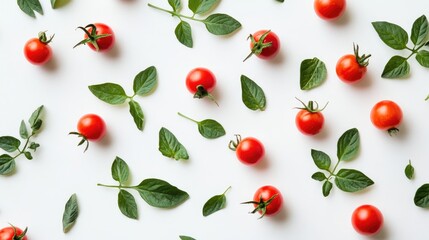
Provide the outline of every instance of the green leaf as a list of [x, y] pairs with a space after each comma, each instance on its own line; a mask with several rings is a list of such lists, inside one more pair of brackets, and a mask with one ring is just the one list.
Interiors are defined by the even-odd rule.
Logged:
[[411, 163], [411, 161], [409, 161], [409, 163], [406, 167], [404, 172], [405, 172], [406, 177], [411, 180], [413, 178], [414, 174], [414, 168]]
[[359, 149], [360, 143], [359, 131], [355, 128], [353, 128], [348, 130], [344, 133], [342, 135], [339, 139], [337, 143], [337, 156], [340, 161], [347, 161], [353, 159], [357, 154]]
[[32, 160], [33, 158], [31, 153], [27, 151], [28, 152], [24, 152], [24, 155], [28, 160]]
[[406, 58], [399, 56], [396, 55], [391, 58], [386, 65], [383, 71], [382, 76], [384, 78], [389, 78], [391, 79], [404, 77], [408, 75], [410, 71], [410, 66]]
[[150, 66], [136, 75], [133, 83], [133, 87], [134, 93], [140, 96], [144, 96], [152, 92], [156, 86], [157, 82], [157, 71], [155, 67], [154, 66]]
[[12, 152], [17, 151], [21, 143], [17, 138], [10, 136], [4, 136], [0, 137], [0, 148], [6, 151], [7, 152]]
[[428, 21], [425, 15], [423, 15], [414, 21], [412, 28], [411, 35], [411, 37], [410, 35], [411, 41], [416, 45], [418, 45], [423, 44], [428, 35], [429, 30]]
[[189, 198], [189, 194], [182, 190], [181, 190], [176, 187], [171, 185], [167, 182], [163, 180], [151, 178], [152, 179], [146, 179], [142, 181], [139, 185], [134, 187], [138, 191], [140, 195], [143, 199], [145, 201], [150, 205], [154, 207], [163, 208], [172, 208], [178, 206]]
[[261, 87], [260, 87], [252, 80], [246, 76], [241, 74], [242, 100], [246, 107], [247, 107], [252, 110], [258, 110], [264, 111], [266, 106], [266, 100], [264, 92]]
[[176, 12], [180, 10], [182, 6], [181, 1], [182, 0], [168, 0], [168, 2], [173, 9], [174, 12]]
[[36, 151], [39, 146], [40, 148], [40, 144], [33, 142], [31, 142], [28, 148], [32, 150]]
[[330, 194], [331, 188], [332, 190], [333, 184], [329, 181], [325, 181], [322, 187], [322, 193], [324, 197], [326, 197]]
[[42, 15], [43, 15], [43, 10], [39, 0], [17, 0], [17, 3], [21, 10], [29, 16], [35, 18], [35, 12], [37, 12]]
[[124, 184], [128, 179], [129, 175], [129, 168], [126, 162], [122, 159], [118, 157], [116, 157], [112, 165], [111, 170], [112, 178], [120, 183], [120, 185]]
[[241, 24], [237, 20], [226, 14], [212, 14], [202, 21], [205, 25], [208, 31], [213, 34], [216, 35], [226, 35], [231, 33], [235, 31], [241, 27]]
[[13, 172], [15, 168], [15, 164], [14, 157], [13, 159], [10, 155], [4, 154], [2, 155], [0, 155], [0, 175], [7, 175]]
[[327, 179], [327, 178], [324, 173], [320, 172], [318, 172], [314, 173], [311, 177], [313, 179], [317, 181], [323, 181]]
[[301, 62], [300, 71], [300, 86], [301, 90], [309, 90], [315, 88], [319, 86], [324, 82], [327, 77], [327, 71], [326, 66], [324, 62], [315, 57], [316, 58], [310, 59], [306, 59]]
[[399, 50], [405, 49], [408, 42], [408, 35], [406, 31], [401, 27], [395, 24], [387, 22], [381, 21], [383, 22], [372, 22], [372, 24], [374, 28], [383, 42], [387, 45], [394, 49]]
[[19, 132], [22, 139], [28, 139], [29, 136], [26, 124], [25, 124], [24, 120], [22, 120], [20, 126]]
[[162, 127], [159, 132], [159, 151], [165, 156], [170, 158], [174, 158], [176, 160], [184, 159], [185, 160], [189, 159], [189, 157], [186, 149], [185, 148], [169, 130], [163, 127]]
[[417, 189], [417, 190], [414, 197], [414, 202], [416, 206], [424, 208], [429, 208], [429, 184], [425, 184], [423, 185]]
[[316, 166], [320, 169], [329, 171], [329, 169], [331, 165], [331, 160], [329, 156], [325, 153], [324, 152], [312, 149], [311, 151], [311, 155]]
[[424, 50], [420, 50], [417, 54], [416, 56], [416, 60], [420, 63], [420, 65], [424, 67], [429, 68], [429, 51]]
[[189, 0], [188, 5], [189, 9], [195, 14], [202, 14], [206, 13], [212, 9], [214, 5], [219, 1], [217, 0]]
[[191, 27], [189, 23], [184, 21], [181, 21], [177, 26], [175, 29], [175, 33], [176, 37], [180, 43], [190, 48], [194, 47], [193, 46], [192, 32]]
[[139, 104], [139, 103], [133, 100], [131, 100], [130, 102], [129, 100], [130, 113], [132, 116], [136, 125], [139, 130], [143, 130], [144, 126], [144, 115], [140, 105]]
[[41, 105], [33, 112], [28, 121], [32, 130], [33, 130], [33, 133], [38, 130], [39, 130], [42, 125], [42, 120], [39, 118], [42, 116], [40, 116], [44, 107], [45, 106]]
[[79, 213], [79, 209], [77, 199], [77, 195], [73, 193], [66, 203], [62, 218], [63, 232], [66, 233], [72, 228], [77, 219]]
[[220, 195], [216, 195], [210, 198], [204, 205], [202, 211], [204, 217], [208, 216], [226, 207], [226, 198], [225, 193], [228, 191], [229, 187], [224, 193]]
[[129, 218], [133, 219], [137, 219], [138, 218], [138, 214], [137, 205], [134, 196], [127, 191], [121, 189], [118, 194], [118, 205], [120, 210], [123, 214]]
[[105, 84], [93, 85], [92, 85], [88, 87], [91, 92], [98, 98], [103, 101], [110, 104], [115, 105], [124, 103], [127, 98], [128, 98], [124, 90], [120, 85], [112, 83], [103, 83]]
[[187, 236], [182, 235], [178, 237], [182, 240], [197, 240], [193, 238], [188, 236]]
[[216, 121], [211, 119], [207, 119], [198, 123], [198, 129], [201, 135], [206, 138], [211, 139], [219, 138], [220, 137], [225, 135], [226, 133], [222, 125]]
[[336, 175], [335, 180], [337, 187], [343, 191], [348, 192], [355, 192], [363, 189], [374, 184], [374, 182], [364, 174], [362, 172], [352, 169], [340, 169]]

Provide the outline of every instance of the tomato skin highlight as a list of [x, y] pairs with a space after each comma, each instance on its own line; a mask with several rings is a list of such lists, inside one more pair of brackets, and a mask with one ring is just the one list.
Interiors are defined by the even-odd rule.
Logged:
[[105, 134], [106, 130], [106, 125], [103, 119], [99, 116], [95, 114], [87, 114], [83, 116], [82, 116], [78, 122], [77, 128], [79, 133], [83, 136], [88, 140], [95, 141], [102, 139]]
[[248, 137], [243, 139], [239, 142], [239, 143], [236, 149], [236, 155], [240, 162], [241, 162], [247, 165], [253, 165], [257, 163], [264, 158], [265, 150], [263, 144], [257, 139], [252, 137]]
[[306, 135], [315, 135], [319, 133], [322, 128], [324, 124], [324, 117], [322, 113], [320, 112], [311, 112], [305, 109], [303, 109], [298, 112], [296, 116], [295, 121], [297, 127], [300, 132]]
[[186, 86], [189, 91], [193, 94], [197, 93], [198, 89], [198, 86], [202, 86], [208, 93], [212, 92], [216, 85], [216, 78], [214, 74], [208, 69], [207, 68], [197, 67], [199, 68], [192, 69], [188, 74], [186, 78]]
[[351, 221], [354, 229], [360, 234], [369, 236], [377, 234], [382, 228], [384, 220], [382, 213], [379, 209], [371, 205], [362, 205], [355, 209], [352, 215]]
[[317, 15], [321, 18], [325, 20], [333, 20], [338, 18], [343, 15], [344, 12], [346, 8], [346, 0], [315, 0], [314, 3], [314, 9]]
[[[266, 202], [273, 198], [272, 200], [266, 207], [265, 215], [270, 216], [277, 214], [281, 209], [283, 204], [283, 198], [281, 192], [275, 187], [270, 185], [266, 185], [259, 188], [255, 193], [252, 201], [259, 202], [262, 198], [262, 202]], [[263, 214], [263, 210], [258, 210], [259, 213]], [[257, 208], [259, 204], [254, 204], [254, 207]], [[274, 198], [272, 197], [275, 196]]]
[[[7, 227], [6, 227], [0, 230], [0, 240], [12, 240], [19, 239], [17, 237], [23, 234], [24, 231], [17, 227], [11, 226]], [[27, 236], [25, 236], [20, 239], [22, 240], [27, 240]], [[15, 233], [16, 230], [16, 235]], [[15, 238], [14, 237], [15, 234]]]
[[25, 43], [24, 50], [24, 54], [27, 60], [31, 63], [35, 65], [42, 65], [46, 63], [51, 59], [52, 55], [52, 51], [51, 47], [47, 44], [42, 42], [37, 38], [33, 38], [29, 40]]
[[358, 62], [355, 55], [349, 54], [340, 58], [337, 63], [336, 67], [336, 71], [337, 75], [340, 79], [346, 83], [354, 83], [363, 78], [367, 71], [367, 67], [361, 66]]
[[[259, 58], [266, 60], [272, 59], [279, 53], [280, 47], [280, 41], [278, 36], [274, 32], [270, 31], [269, 32], [266, 36], [262, 42], [264, 44], [271, 43], [271, 46], [266, 47], [262, 49], [263, 50], [259, 53], [255, 53], [255, 55]], [[255, 42], [259, 42], [261, 38], [268, 30], [259, 30], [252, 35], [254, 39]], [[250, 43], [250, 47], [251, 51], [253, 49], [255, 45], [253, 41]]]
[[370, 116], [371, 121], [375, 127], [381, 130], [386, 130], [388, 131], [394, 129], [401, 123], [403, 115], [401, 108], [394, 102], [389, 100], [384, 100], [375, 104], [371, 111]]

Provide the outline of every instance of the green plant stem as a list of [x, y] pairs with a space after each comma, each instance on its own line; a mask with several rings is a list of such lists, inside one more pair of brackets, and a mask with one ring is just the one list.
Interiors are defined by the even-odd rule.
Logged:
[[228, 191], [229, 189], [230, 191], [231, 187], [230, 185], [224, 192], [222, 195], [225, 195]]
[[197, 19], [194, 17], [195, 15], [191, 17], [190, 16], [186, 16], [176, 12], [164, 9], [156, 6], [149, 3], [148, 2], [148, 6], [159, 10], [165, 12], [172, 14], [172, 15], [177, 17], [181, 19], [182, 18], [184, 18], [196, 21], [203, 22], [204, 22], [203, 20]]
[[26, 140], [25, 144], [22, 150], [19, 150], [18, 148], [19, 153], [15, 156], [12, 158], [15, 159], [21, 155], [24, 154], [29, 142], [31, 137], [35, 135], [35, 133], [32, 133]]
[[335, 176], [335, 171], [337, 168], [340, 162], [340, 161], [339, 159], [334, 167], [335, 168], [331, 171], [329, 171], [330, 174], [327, 178], [328, 182], [332, 176]]
[[177, 114], [182, 117], [187, 119], [198, 124], [199, 122], [182, 114], [183, 113], [178, 112]]
[[132, 186], [116, 185], [107, 185], [98, 183], [97, 186], [100, 186], [110, 188], [126, 189], [134, 189], [138, 186]]

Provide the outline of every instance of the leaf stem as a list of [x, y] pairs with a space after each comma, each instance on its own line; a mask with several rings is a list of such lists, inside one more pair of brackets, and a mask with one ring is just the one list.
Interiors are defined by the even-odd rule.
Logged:
[[198, 124], [199, 122], [191, 118], [186, 116], [179, 112], [177, 114], [182, 117], [187, 119]]
[[179, 13], [172, 11], [161, 8], [151, 4], [152, 3], [148, 3], [148, 6], [159, 10], [164, 12], [169, 13], [172, 15], [178, 17], [181, 21], [181, 18], [184, 18], [196, 21], [203, 22], [204, 22], [204, 20], [196, 19], [193, 15], [192, 17], [183, 15]]
[[340, 161], [339, 159], [334, 167], [335, 168], [331, 171], [329, 171], [330, 174], [327, 178], [328, 182], [332, 176], [335, 176], [335, 171], [337, 168], [340, 162]]
[[224, 192], [222, 195], [225, 195], [228, 191], [229, 189], [230, 191], [231, 187], [230, 185]]
[[32, 133], [26, 140], [26, 141], [23, 148], [21, 149], [23, 150], [19, 150], [18, 148], [19, 153], [15, 156], [12, 158], [15, 159], [17, 158], [25, 152], [31, 137], [35, 135], [35, 133]]

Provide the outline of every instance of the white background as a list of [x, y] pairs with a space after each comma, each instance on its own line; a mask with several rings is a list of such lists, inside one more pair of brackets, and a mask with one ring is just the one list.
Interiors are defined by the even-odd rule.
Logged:
[[[403, 26], [409, 33], [414, 20], [424, 14], [429, 16], [427, 0], [402, 1], [372, 0], [349, 1], [345, 15], [336, 22], [326, 22], [315, 15], [312, 1], [288, 0], [283, 4], [270, 0], [248, 0], [222, 1], [212, 12], [227, 13], [241, 22], [243, 27], [231, 36], [223, 37], [211, 35], [201, 23], [191, 21], [194, 49], [186, 48], [175, 39], [174, 32], [178, 19], [149, 7], [146, 0], [112, 1], [99, 0], [85, 1], [73, 0], [66, 6], [52, 11], [49, 1], [42, 0], [45, 15], [32, 19], [21, 12], [15, 1], [3, 1], [0, 10], [0, 104], [1, 114], [0, 135], [18, 136], [20, 119], [27, 119], [39, 105], [45, 105], [44, 126], [35, 140], [41, 144], [31, 162], [19, 157], [15, 174], [0, 178], [0, 227], [7, 226], [9, 222], [21, 227], [29, 226], [28, 237], [32, 240], [61, 239], [177, 239], [179, 235], [188, 235], [198, 239], [365, 239], [353, 230], [350, 219], [354, 209], [363, 204], [373, 204], [381, 210], [385, 219], [384, 229], [372, 239], [427, 239], [429, 212], [414, 205], [413, 199], [416, 188], [429, 181], [429, 150], [427, 146], [429, 106], [424, 100], [429, 92], [428, 71], [411, 58], [411, 76], [403, 80], [387, 80], [380, 77], [383, 67], [390, 57], [396, 54], [408, 56], [408, 52], [392, 50], [382, 42], [371, 25], [371, 21], [388, 21]], [[117, 206], [117, 190], [97, 187], [96, 183], [115, 184], [109, 170], [116, 155], [122, 158], [130, 165], [133, 185], [150, 176], [163, 179], [188, 192], [191, 198], [175, 209], [163, 210], [150, 207], [135, 193], [140, 216], [138, 221], [129, 219], [122, 215]], [[317, 169], [309, 155], [312, 148], [326, 152], [336, 162], [336, 142], [342, 133], [353, 127], [359, 128], [362, 147], [357, 158], [349, 162], [341, 163], [339, 167], [359, 169], [376, 182], [361, 193], [345, 193], [334, 187], [328, 198], [322, 196], [320, 183], [309, 178]], [[134, 75], [152, 65], [157, 68], [159, 84], [151, 96], [134, 98], [141, 104], [147, 121], [143, 132], [138, 131], [128, 111], [128, 105], [110, 106], [93, 96], [86, 86], [107, 82], [120, 83], [130, 95]], [[352, 42], [358, 43], [362, 53], [372, 53], [366, 79], [355, 85], [348, 85], [340, 81], [335, 74], [335, 64], [342, 55], [352, 53]], [[325, 127], [319, 135], [312, 137], [302, 135], [296, 128], [294, 120], [299, 104], [295, 97], [329, 104], [325, 111]], [[114, 50], [105, 54], [97, 53], [84, 46], [72, 48], [84, 35], [75, 27], [101, 21], [110, 25], [116, 34], [117, 40]], [[369, 116], [372, 105], [383, 99], [393, 100], [401, 106], [404, 116], [399, 135], [392, 137], [372, 126]], [[281, 189], [284, 199], [284, 208], [278, 216], [259, 219], [257, 215], [247, 214], [253, 207], [239, 203], [251, 199], [257, 188], [269, 184]], [[247, 35], [261, 29], [270, 29], [281, 37], [281, 54], [274, 61], [264, 61], [254, 57], [243, 63], [242, 59], [249, 53]], [[220, 107], [209, 101], [193, 99], [185, 86], [185, 77], [190, 70], [200, 66], [212, 69], [219, 82], [214, 93]], [[266, 158], [257, 166], [249, 167], [240, 163], [226, 145], [235, 133], [259, 138], [266, 146]], [[67, 132], [75, 131], [78, 118], [87, 113], [97, 113], [107, 122], [107, 135], [101, 142], [91, 143], [88, 151], [83, 154], [83, 147], [76, 147], [78, 139]], [[29, 64], [22, 53], [25, 42], [44, 30], [56, 35], [51, 45], [55, 56], [49, 64], [42, 67]], [[301, 91], [299, 87], [299, 67], [302, 60], [314, 57], [324, 60], [328, 69], [328, 77], [322, 86], [310, 91]], [[246, 74], [263, 88], [267, 97], [267, 109], [263, 112], [252, 112], [241, 103], [240, 74]], [[164, 157], [158, 150], [158, 132], [161, 127], [170, 129], [189, 151], [190, 160], [177, 162]], [[200, 136], [195, 124], [176, 115], [177, 111], [199, 120], [211, 117], [222, 123], [228, 133], [217, 140], [207, 140]], [[69, 234], [63, 234], [61, 221], [65, 203], [72, 193], [77, 193], [81, 215]], [[222, 193], [229, 185], [233, 187], [227, 194], [227, 208], [208, 217], [202, 217], [201, 210], [203, 205], [211, 196]], [[416, 169], [415, 177], [411, 182], [404, 176], [404, 169], [410, 158]], [[167, 1], [150, 0], [154, 5], [169, 8]], [[183, 13], [190, 14], [185, 1]]]

